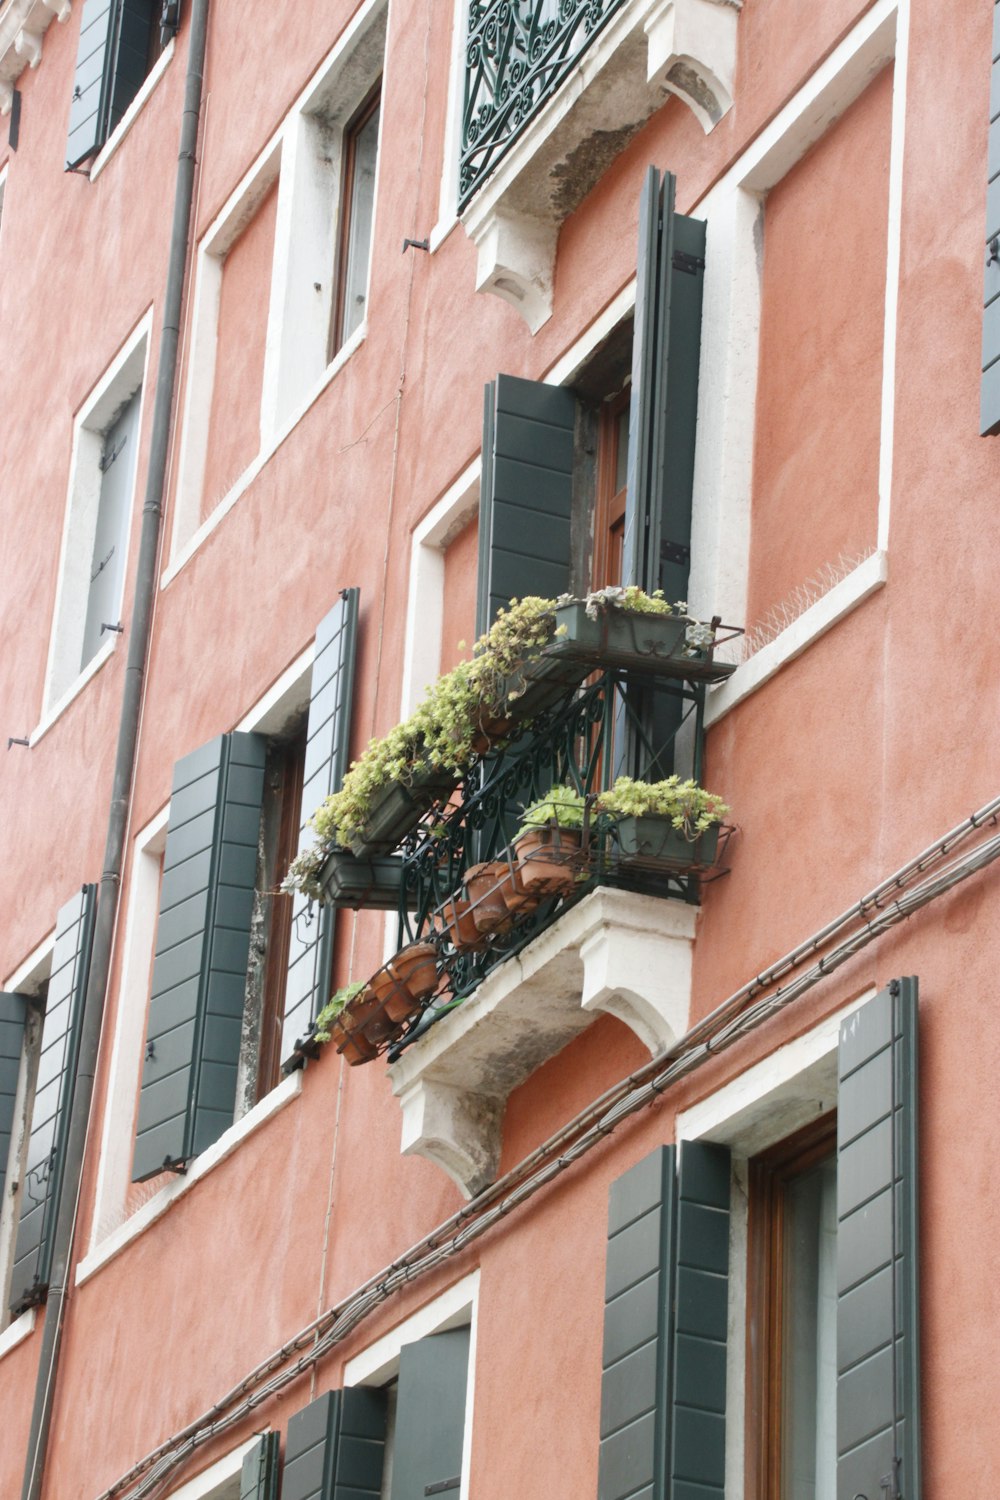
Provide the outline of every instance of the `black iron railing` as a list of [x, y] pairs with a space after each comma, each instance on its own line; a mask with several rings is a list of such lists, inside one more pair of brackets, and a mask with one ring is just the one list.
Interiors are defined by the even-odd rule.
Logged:
[[474, 0], [469, 4], [459, 194], [460, 207], [464, 208], [481, 183], [492, 171], [527, 124], [556, 91], [611, 17], [622, 7], [626, 0], [491, 0], [491, 4]]

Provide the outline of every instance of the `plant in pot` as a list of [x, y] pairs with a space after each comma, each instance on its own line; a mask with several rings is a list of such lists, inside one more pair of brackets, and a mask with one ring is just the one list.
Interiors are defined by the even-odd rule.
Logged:
[[618, 847], [623, 860], [652, 860], [666, 868], [679, 870], [712, 865], [717, 854], [720, 825], [730, 810], [722, 798], [701, 788], [695, 781], [674, 775], [658, 782], [648, 783], [625, 777], [618, 778], [611, 789], [597, 797], [595, 811], [613, 819]]
[[438, 981], [436, 946], [426, 942], [416, 942], [406, 946], [378, 970], [368, 983], [368, 991], [378, 1002], [385, 1016], [394, 1026], [404, 1023], [421, 1008], [424, 1001], [433, 993]]
[[465, 875], [465, 885], [475, 926], [480, 934], [500, 935], [509, 931], [512, 924], [512, 915], [506, 899], [506, 889], [511, 872], [507, 860], [493, 860], [470, 866]]
[[485, 946], [485, 938], [476, 925], [472, 904], [468, 899], [454, 894], [445, 900], [432, 916], [435, 928], [444, 940], [449, 943], [456, 952], [481, 952]]
[[555, 785], [544, 796], [526, 808], [514, 844], [521, 880], [526, 891], [532, 894], [567, 894], [576, 883], [576, 868], [579, 861], [585, 812], [585, 799], [582, 794], [567, 786]]
[[313, 1027], [313, 1034], [317, 1042], [328, 1042], [336, 1034], [336, 1049], [352, 1067], [373, 1060], [377, 1054], [377, 1046], [366, 1035], [362, 1027], [379, 1012], [377, 1002], [366, 999], [359, 1000], [367, 989], [363, 982], [355, 982], [336, 991], [319, 1013]]

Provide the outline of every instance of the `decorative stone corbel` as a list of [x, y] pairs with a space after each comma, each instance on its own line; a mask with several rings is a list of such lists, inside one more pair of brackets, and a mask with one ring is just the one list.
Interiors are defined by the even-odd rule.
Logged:
[[16, 53], [23, 58], [28, 66], [33, 69], [39, 65], [42, 54], [42, 37], [38, 33], [22, 28], [16, 35], [14, 45]]
[[0, 116], [8, 116], [13, 106], [14, 89], [13, 84], [4, 79], [0, 79]]
[[741, 0], [660, 0], [647, 17], [644, 26], [648, 40], [647, 70], [649, 82], [660, 79], [665, 87], [684, 101], [699, 120], [707, 134], [732, 105], [736, 54], [736, 26]]
[[697, 912], [685, 903], [608, 888], [594, 890], [517, 955], [493, 971], [471, 997], [412, 1044], [389, 1069], [390, 1082], [402, 1108], [402, 1151], [434, 1161], [471, 1197], [495, 1178], [500, 1151], [502, 1118], [509, 1093], [590, 1024], [598, 1012], [612, 1014], [631, 1028], [652, 1054], [666, 1048], [687, 1029], [690, 997], [691, 955]]
[[522, 214], [499, 210], [486, 218], [479, 227], [469, 231], [478, 251], [476, 289], [493, 293], [511, 304], [524, 318], [533, 334], [551, 315], [554, 266], [558, 227], [555, 222]]

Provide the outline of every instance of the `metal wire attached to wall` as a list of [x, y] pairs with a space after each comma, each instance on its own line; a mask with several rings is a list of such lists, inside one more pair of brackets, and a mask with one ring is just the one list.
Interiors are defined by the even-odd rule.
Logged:
[[[614, 1132], [619, 1125], [656, 1101], [668, 1088], [769, 1020], [883, 934], [1000, 857], [1000, 832], [959, 853], [987, 825], [1000, 826], [1000, 796], [976, 812], [899, 869], [841, 915], [747, 983], [693, 1027], [677, 1043], [606, 1092], [513, 1168], [337, 1305], [313, 1321], [248, 1374], [207, 1411], [148, 1454], [97, 1499], [136, 1500], [153, 1495], [166, 1476], [207, 1443], [242, 1423], [259, 1407], [310, 1370], [395, 1293], [460, 1254]], [[789, 983], [775, 987], [779, 980], [840, 937], [839, 941]]]

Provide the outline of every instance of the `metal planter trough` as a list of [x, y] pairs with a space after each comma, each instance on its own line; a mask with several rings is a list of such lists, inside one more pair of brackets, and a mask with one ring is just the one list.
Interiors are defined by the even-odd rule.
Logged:
[[415, 768], [408, 782], [388, 784], [373, 801], [363, 833], [349, 840], [350, 851], [359, 856], [385, 855], [392, 852], [434, 804], [444, 801], [451, 795], [458, 783], [458, 777], [438, 767]]
[[723, 681], [735, 671], [735, 664], [716, 661], [713, 653], [720, 639], [729, 640], [741, 632], [711, 622], [717, 636], [711, 645], [698, 647], [688, 643], [688, 630], [694, 623], [688, 617], [628, 611], [613, 607], [599, 610], [594, 618], [588, 616], [584, 601], [576, 601], [556, 608], [556, 634], [552, 643], [544, 649], [543, 660], [589, 669], [613, 667], [639, 674], [675, 677], [712, 683]]
[[621, 864], [625, 866], [633, 865], [683, 873], [711, 867], [717, 860], [721, 825], [714, 824], [692, 841], [666, 817], [645, 815], [620, 818], [614, 828]]
[[326, 901], [334, 907], [355, 909], [398, 910], [402, 880], [403, 860], [399, 855], [357, 855], [348, 850], [337, 849], [331, 853], [319, 871], [318, 879]]

